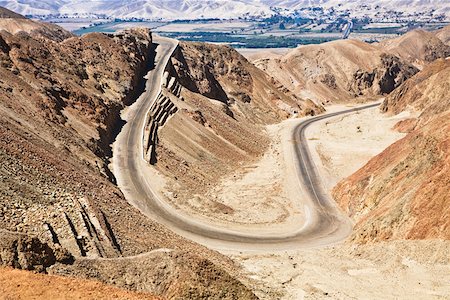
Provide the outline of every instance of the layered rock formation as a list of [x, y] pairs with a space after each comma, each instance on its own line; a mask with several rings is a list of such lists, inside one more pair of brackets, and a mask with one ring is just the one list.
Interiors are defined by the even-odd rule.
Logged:
[[369, 161], [364, 167], [348, 178], [339, 183], [333, 190], [333, 195], [339, 204], [356, 222], [353, 241], [364, 242], [394, 239], [427, 239], [431, 238], [450, 239], [450, 212], [448, 202], [448, 188], [450, 184], [450, 92], [450, 60], [441, 59], [427, 66], [423, 70], [407, 81], [386, 98], [381, 108], [387, 114], [395, 114], [408, 110], [418, 117], [400, 123], [398, 127], [409, 134]]
[[[113, 183], [114, 179], [107, 168], [110, 142], [121, 123], [119, 112], [140, 94], [143, 74], [152, 66], [155, 54], [149, 29], [138, 29], [112, 34], [93, 33], [80, 37], [75, 37], [59, 28], [42, 24], [51, 34], [34, 30], [0, 32], [0, 227], [18, 236], [27, 235], [32, 237], [23, 239], [26, 243], [18, 242], [13, 238], [1, 246], [1, 257], [4, 264], [31, 269], [94, 278], [111, 283], [112, 269], [96, 267], [97, 272], [89, 272], [97, 262], [91, 258], [105, 259], [112, 267], [123, 256], [131, 256], [161, 248], [170, 249], [170, 254], [160, 253], [166, 264], [163, 272], [152, 273], [146, 281], [164, 281], [164, 289], [154, 290], [151, 284], [136, 285], [139, 275], [127, 277], [127, 289], [158, 293], [162, 296], [187, 298], [207, 294], [214, 298], [234, 298], [253, 299], [254, 295], [244, 286], [227, 273], [236, 274], [237, 270], [231, 261], [217, 253], [185, 240], [145, 217], [127, 203], [119, 189]], [[50, 260], [34, 263], [15, 258], [17, 253], [23, 253], [21, 244], [32, 246], [32, 256], [47, 253]], [[53, 255], [57, 249], [65, 249], [76, 258], [73, 265], [62, 264]], [[39, 27], [39, 23], [16, 17], [14, 21], [26, 27], [30, 22]], [[208, 264], [209, 268], [202, 274], [190, 265]], [[189, 278], [190, 289], [177, 280], [183, 276]], [[145, 266], [153, 270], [153, 262], [149, 261]], [[136, 268], [133, 274], [141, 272]]]

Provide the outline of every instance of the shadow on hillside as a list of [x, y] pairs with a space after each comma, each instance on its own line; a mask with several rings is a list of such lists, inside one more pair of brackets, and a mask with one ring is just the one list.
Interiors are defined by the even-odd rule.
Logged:
[[[110, 160], [112, 156], [112, 145], [123, 128], [126, 123], [121, 117], [122, 106], [113, 107], [110, 115], [111, 121], [106, 123], [111, 125], [111, 129], [109, 132], [103, 129], [99, 129], [100, 137], [99, 145], [102, 153], [96, 154], [103, 158], [105, 165], [104, 170], [110, 181], [116, 184], [116, 179], [108, 166], [110, 164]], [[148, 61], [146, 67], [141, 70], [137, 76], [138, 80], [137, 84], [130, 93], [123, 101], [125, 106], [129, 106], [135, 103], [142, 93], [145, 92], [147, 80], [143, 77], [149, 72], [155, 69], [156, 63], [155, 59], [156, 57], [156, 50], [159, 44], [153, 43], [149, 50], [150, 52]]]

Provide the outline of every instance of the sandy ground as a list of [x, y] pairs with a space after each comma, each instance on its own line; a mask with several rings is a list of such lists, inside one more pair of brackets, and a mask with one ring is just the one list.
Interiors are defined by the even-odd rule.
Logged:
[[450, 262], [449, 241], [397, 241], [395, 242], [385, 242], [373, 245], [343, 245], [321, 249], [314, 249], [259, 255], [243, 254], [230, 256], [235, 260], [240, 262], [247, 271], [245, 275], [251, 278], [247, 283], [254, 288], [258, 296], [262, 299], [290, 299], [294, 300], [307, 299], [450, 299]]
[[[298, 183], [293, 179], [296, 173], [291, 163], [295, 155], [292, 151], [292, 140], [291, 132], [301, 120], [296, 118], [273, 125], [267, 126], [266, 130], [272, 141], [270, 148], [260, 160], [243, 166], [230, 175], [226, 177], [216, 186], [209, 191], [206, 198], [219, 204], [223, 209], [216, 212], [209, 210], [203, 210], [194, 203], [190, 205], [203, 215], [208, 217], [216, 223], [221, 222], [233, 227], [237, 224], [250, 225], [270, 225], [272, 230], [277, 227], [281, 229], [291, 228], [303, 221], [303, 210], [302, 191], [298, 189]], [[378, 107], [353, 114], [341, 116], [316, 123], [308, 128], [306, 133], [313, 157], [321, 175], [324, 186], [328, 191], [340, 180], [352, 174], [366, 163], [369, 159], [382, 151], [388, 146], [405, 135], [391, 130], [395, 123], [410, 116], [405, 114], [388, 118], [379, 113]], [[329, 112], [347, 109], [350, 107], [336, 105], [328, 108]], [[188, 205], [182, 209], [190, 210]]]
[[209, 191], [207, 197], [231, 209], [233, 213], [211, 216], [231, 223], [254, 224], [264, 224], [269, 225], [273, 228], [274, 224], [281, 224], [291, 228], [302, 221], [302, 213], [303, 209], [298, 192], [294, 185], [288, 185], [289, 178], [294, 170], [289, 167], [289, 161], [291, 144], [289, 129], [299, 122], [297, 121], [267, 126], [266, 131], [273, 141], [268, 150], [260, 160], [249, 165], [245, 165], [234, 173], [222, 180], [220, 184]]
[[[186, 202], [176, 205], [173, 201], [173, 194], [167, 186], [167, 180], [154, 168], [148, 165], [146, 172], [152, 179], [152, 188], [178, 211], [208, 224], [239, 230], [257, 230], [284, 233], [305, 223], [305, 204], [303, 192], [297, 179], [297, 172], [293, 164], [295, 156], [291, 132], [303, 119], [291, 119], [277, 124], [267, 126], [266, 130], [272, 142], [264, 156], [258, 161], [245, 164], [233, 173], [223, 178], [219, 184], [211, 188], [206, 195], [195, 195]], [[371, 158], [404, 135], [390, 130], [398, 120], [409, 116], [387, 118], [381, 115], [376, 108], [351, 115], [339, 117], [316, 123], [307, 129], [307, 133], [314, 160], [323, 164], [317, 164], [326, 188], [330, 190], [338, 181], [353, 173]], [[328, 108], [328, 112], [348, 109], [348, 106], [336, 105]], [[212, 202], [218, 209], [211, 209]]]
[[[449, 241], [396, 241], [369, 245], [357, 245], [343, 244], [331, 247], [262, 254], [255, 254], [230, 252], [226, 253], [243, 266], [250, 284], [262, 299], [450, 299], [450, 266]], [[379, 113], [378, 109], [374, 108], [347, 116], [341, 116], [315, 123], [306, 132], [318, 168], [327, 188], [331, 189], [337, 181], [349, 175], [365, 164], [369, 159], [404, 135], [390, 129], [401, 119], [408, 118], [407, 114], [391, 117], [386, 117]], [[329, 112], [343, 109], [342, 105], [328, 108]], [[292, 124], [292, 120], [278, 125], [289, 128]], [[278, 167], [283, 165], [278, 161]]]
[[[195, 195], [187, 203], [175, 205], [173, 201], [173, 194], [167, 187], [167, 182], [162, 174], [152, 167], [148, 165], [146, 172], [152, 179], [152, 188], [164, 199], [178, 209], [180, 213], [187, 214], [200, 221], [217, 226], [225, 228], [248, 231], [249, 229], [272, 233], [276, 232], [285, 233], [293, 228], [300, 228], [305, 221], [304, 214], [303, 197], [297, 180], [295, 167], [289, 163], [295, 156], [291, 138], [291, 130], [302, 120], [296, 119], [273, 125], [267, 126], [266, 131], [273, 141], [265, 154], [260, 160], [244, 165], [233, 173], [225, 177], [204, 196]], [[209, 203], [213, 202], [219, 209], [212, 210], [209, 206], [204, 204], [203, 198], [207, 198]]]
[[[412, 116], [407, 112], [391, 117], [387, 117], [379, 112], [379, 108], [372, 108], [355, 113], [321, 121], [314, 124], [307, 129], [306, 134], [313, 158], [320, 173], [325, 186], [329, 191], [336, 185], [338, 181], [351, 175], [364, 165], [373, 157], [381, 152], [394, 142], [402, 138], [406, 135], [392, 130], [395, 124]], [[327, 110], [331, 111], [340, 110], [342, 106], [334, 105]]]
[[[221, 251], [243, 266], [242, 281], [250, 286], [263, 299], [450, 299], [450, 256], [449, 251], [450, 241], [437, 241], [403, 241], [385, 242], [372, 245], [353, 245], [346, 243], [327, 247], [278, 252], [241, 252], [229, 250]], [[300, 120], [290, 120], [266, 128], [273, 140], [271, 147], [261, 160], [245, 166], [223, 180], [210, 194], [219, 202], [233, 210], [234, 214], [204, 217], [209, 219], [209, 223], [227, 223], [231, 226], [244, 226], [248, 229], [265, 223], [267, 227], [282, 228], [296, 217], [301, 222], [302, 216], [301, 207], [296, 208], [294, 203], [299, 200], [298, 193], [296, 198], [291, 196], [298, 184], [294, 183], [289, 168], [292, 155], [289, 149], [293, 149], [290, 132]], [[374, 155], [403, 136], [391, 129], [396, 122], [403, 118], [409, 118], [407, 114], [394, 117], [384, 117], [376, 108], [348, 116], [341, 116], [315, 123], [307, 132], [316, 164], [327, 187], [331, 188], [334, 183], [355, 171], [362, 166]], [[342, 106], [328, 107], [329, 112], [340, 110], [348, 107]], [[162, 180], [159, 184], [162, 192], [165, 186]], [[283, 205], [289, 208], [284, 210]]]

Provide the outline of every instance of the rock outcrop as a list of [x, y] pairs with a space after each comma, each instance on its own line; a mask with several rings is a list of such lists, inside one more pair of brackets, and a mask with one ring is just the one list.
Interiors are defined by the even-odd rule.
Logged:
[[390, 93], [403, 82], [412, 76], [425, 66], [437, 59], [449, 57], [450, 53], [450, 46], [448, 45], [449, 27], [446, 27], [436, 32], [429, 32], [422, 30], [414, 30], [398, 38], [384, 41], [380, 43], [370, 44], [355, 40], [342, 40], [316, 45], [309, 45], [301, 46], [281, 57], [269, 58], [262, 58], [255, 61], [255, 65], [272, 76], [283, 85], [285, 89], [304, 98], [310, 98], [318, 104], [325, 104], [331, 102], [342, 102], [351, 101], [356, 98], [372, 98]]
[[408, 110], [418, 117], [397, 125], [410, 133], [406, 137], [400, 140], [372, 159], [362, 168], [352, 175], [338, 184], [333, 190], [333, 195], [339, 204], [356, 222], [355, 229], [352, 239], [359, 242], [367, 242], [396, 239], [428, 239], [433, 238], [450, 239], [450, 212], [448, 202], [448, 188], [450, 184], [450, 79], [450, 61], [441, 59], [427, 66], [420, 72], [405, 82], [387, 97], [381, 108], [386, 113], [395, 114]]
[[113, 284], [124, 289], [141, 292], [151, 291], [165, 299], [222, 299], [257, 299], [249, 289], [209, 260], [204, 258], [192, 259], [192, 254], [184, 251], [165, 249], [160, 249], [140, 256], [113, 261], [105, 259], [77, 260], [73, 265], [60, 268], [61, 264], [52, 268], [52, 274], [63, 274], [68, 272], [82, 278], [93, 278], [104, 283]]
[[381, 50], [399, 57], [408, 62], [413, 64], [419, 68], [421, 68], [427, 64], [437, 59], [448, 57], [450, 54], [450, 46], [445, 44], [435, 33], [418, 29], [407, 33], [398, 38], [382, 41], [378, 46]]
[[31, 270], [39, 272], [46, 272], [47, 268], [57, 263], [70, 264], [74, 261], [73, 256], [65, 249], [60, 247], [53, 249], [47, 244], [41, 242], [38, 238], [6, 231], [0, 229], [0, 265], [3, 266], [13, 267], [18, 269]]
[[409, 63], [391, 54], [386, 53], [376, 46], [355, 40], [341, 40], [322, 44], [301, 46], [280, 58], [262, 59], [255, 62], [258, 67], [270, 74], [285, 87], [285, 90], [290, 91], [305, 98], [310, 98], [317, 103], [324, 104], [332, 102], [343, 102], [350, 101], [358, 97], [372, 98], [379, 95], [389, 93], [406, 79], [415, 74], [418, 70]]
[[359, 96], [370, 93], [374, 95], [383, 95], [391, 93], [396, 88], [406, 80], [416, 74], [419, 70], [415, 67], [409, 64], [403, 62], [396, 56], [385, 54], [381, 54], [381, 64], [372, 71], [365, 71], [359, 70], [354, 73], [353, 78], [349, 84], [349, 90], [353, 91], [355, 96]]

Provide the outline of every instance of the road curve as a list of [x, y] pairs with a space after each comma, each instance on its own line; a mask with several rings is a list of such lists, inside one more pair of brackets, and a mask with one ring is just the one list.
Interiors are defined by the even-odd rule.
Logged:
[[310, 153], [305, 137], [305, 129], [314, 122], [344, 114], [377, 106], [378, 104], [372, 104], [343, 111], [319, 116], [307, 119], [299, 124], [293, 132], [294, 145], [297, 158], [292, 162], [296, 167], [300, 184], [308, 199], [301, 199], [307, 210], [305, 222], [283, 234], [266, 232], [239, 231], [224, 227], [217, 227], [200, 220], [196, 220], [190, 215], [175, 209], [153, 192], [146, 171], [149, 167], [147, 163], [143, 158], [143, 150], [142, 143], [144, 122], [148, 111], [160, 92], [162, 77], [168, 61], [177, 45], [176, 41], [164, 38], [154, 38], [158, 45], [155, 68], [148, 73], [147, 78], [146, 90], [137, 101], [123, 112], [122, 117], [126, 122], [113, 145], [113, 171], [119, 186], [128, 202], [136, 207], [147, 216], [166, 226], [175, 232], [189, 239], [215, 249], [249, 251], [285, 250], [326, 245], [336, 243], [344, 239], [350, 234], [352, 226], [348, 218], [340, 212], [324, 190]]

